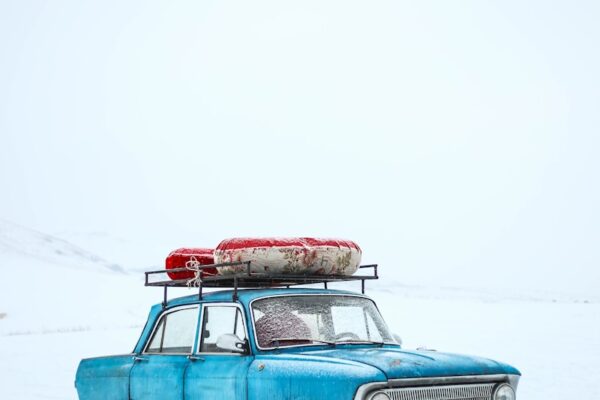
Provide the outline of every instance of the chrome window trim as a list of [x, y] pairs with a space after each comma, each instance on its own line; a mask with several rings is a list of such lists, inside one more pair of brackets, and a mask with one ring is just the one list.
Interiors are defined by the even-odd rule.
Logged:
[[[161, 353], [153, 353], [149, 352], [151, 353], [141, 353], [145, 356], [181, 356], [188, 357], [192, 354], [190, 353], [169, 353], [165, 352]], [[135, 356], [135, 354], [132, 355]]]
[[[188, 353], [161, 353], [147, 352], [148, 347], [150, 343], [154, 337], [155, 332], [162, 321], [162, 319], [166, 317], [169, 314], [187, 309], [195, 309], [200, 310], [199, 304], [188, 304], [167, 309], [162, 312], [157, 319], [155, 325], [154, 325], [150, 335], [149, 335], [141, 353], [141, 354], [146, 355], [191, 355], [193, 350], [193, 346], [196, 341], [197, 329], [194, 333], [194, 339], [192, 343], [192, 350]], [[197, 328], [197, 324], [200, 314], [198, 313], [196, 317], [196, 328]]]
[[248, 354], [235, 353], [221, 352], [200, 352], [202, 335], [202, 329], [205, 315], [204, 310], [207, 307], [217, 307], [221, 306], [230, 307], [234, 307], [238, 309], [241, 313], [241, 319], [244, 327], [244, 331], [247, 339], [249, 343], [248, 327], [246, 321], [246, 314], [244, 309], [240, 303], [228, 302], [216, 302], [212, 303], [208, 302], [201, 304], [201, 312], [196, 340], [196, 351], [193, 355], [201, 355], [203, 356], [208, 355], [229, 356], [233, 356], [237, 357], [250, 355]]
[[[321, 296], [355, 297], [367, 299], [373, 303], [389, 333], [389, 328], [378, 307], [376, 302], [366, 295], [350, 293], [304, 293], [292, 294], [289, 293], [285, 294], [269, 295], [256, 298], [249, 302], [249, 306], [251, 317], [251, 322], [254, 341], [256, 348], [262, 351], [271, 351], [281, 349], [303, 347], [328, 346], [322, 343], [308, 344], [295, 345], [275, 347], [261, 347], [258, 342], [258, 338], [256, 333], [253, 303], [256, 301], [262, 300], [270, 298], [285, 297]], [[400, 346], [397, 342], [385, 342], [384, 345], [391, 345]], [[364, 343], [365, 345], [369, 345], [369, 343]]]
[[374, 391], [381, 389], [421, 386], [429, 386], [476, 383], [508, 383], [512, 386], [516, 393], [520, 375], [502, 374], [496, 374], [494, 375], [471, 375], [459, 376], [439, 377], [419, 378], [393, 379], [383, 382], [374, 382], [361, 385], [358, 389], [354, 397], [355, 400], [361, 400], [370, 399], [369, 395]]

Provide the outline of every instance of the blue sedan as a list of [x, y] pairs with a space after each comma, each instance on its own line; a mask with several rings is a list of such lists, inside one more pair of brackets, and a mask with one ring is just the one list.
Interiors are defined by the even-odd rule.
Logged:
[[97, 400], [268, 399], [352, 399], [385, 400], [392, 399], [453, 400], [513, 400], [520, 375], [518, 370], [508, 365], [487, 359], [428, 351], [405, 351], [389, 331], [374, 302], [368, 296], [346, 291], [319, 289], [281, 288], [277, 289], [229, 290], [179, 298], [152, 307], [148, 320], [139, 340], [131, 354], [85, 359], [80, 362], [76, 378], [76, 387], [80, 400]]

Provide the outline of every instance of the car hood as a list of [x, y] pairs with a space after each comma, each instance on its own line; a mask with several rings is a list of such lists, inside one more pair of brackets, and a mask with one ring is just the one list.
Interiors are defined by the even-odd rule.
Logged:
[[357, 362], [375, 367], [380, 370], [390, 379], [468, 375], [514, 374], [518, 375], [519, 371], [508, 365], [484, 358], [431, 351], [409, 351], [398, 348], [384, 347], [371, 347], [367, 348], [354, 346], [349, 347], [324, 350], [316, 350], [303, 352], [303, 354]]

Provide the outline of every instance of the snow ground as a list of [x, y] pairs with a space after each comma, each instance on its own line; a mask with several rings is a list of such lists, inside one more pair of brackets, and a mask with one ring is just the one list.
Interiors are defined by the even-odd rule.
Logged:
[[508, 363], [518, 368], [523, 375], [518, 389], [518, 398], [523, 399], [557, 400], [562, 399], [595, 400], [600, 399], [600, 365], [594, 361], [600, 357], [600, 304], [515, 301], [511, 300], [505, 301], [486, 302], [475, 299], [467, 300], [452, 300], [421, 298], [410, 298], [396, 299], [391, 295], [372, 294], [391, 328], [402, 335], [406, 347], [411, 348], [423, 346], [443, 351], [479, 355]]
[[[0, 271], [3, 278], [0, 282], [0, 400], [75, 399], [74, 376], [79, 360], [88, 356], [128, 353], [134, 346], [151, 305], [161, 300], [161, 289], [144, 288], [140, 274], [112, 268], [113, 263], [58, 238], [43, 236], [39, 233], [0, 223]], [[598, 299], [547, 293], [506, 293], [481, 289], [441, 288], [422, 286], [406, 286], [382, 281], [367, 286], [367, 293], [376, 300], [391, 330], [403, 336], [405, 348], [413, 348], [424, 345], [437, 350], [480, 355], [509, 363], [520, 369], [523, 374], [518, 394], [520, 399], [561, 400], [567, 399], [600, 400], [600, 365], [596, 361], [600, 356], [600, 303]], [[22, 285], [24, 267], [28, 271], [25, 292]], [[176, 296], [189, 294], [187, 289], [177, 289]], [[89, 282], [83, 287], [79, 282]]]

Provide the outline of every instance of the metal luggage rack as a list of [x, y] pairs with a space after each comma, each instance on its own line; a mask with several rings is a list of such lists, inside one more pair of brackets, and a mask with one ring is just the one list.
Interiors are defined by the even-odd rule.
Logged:
[[[198, 287], [198, 299], [202, 301], [203, 288], [234, 288], [233, 299], [237, 301], [238, 289], [243, 288], [262, 288], [285, 287], [312, 284], [323, 284], [326, 290], [330, 282], [361, 281], [361, 292], [365, 294], [365, 280], [378, 280], [378, 264], [361, 265], [358, 269], [372, 269], [372, 275], [342, 275], [276, 274], [255, 273], [251, 271], [251, 261], [204, 265], [198, 266], [193, 269], [182, 268], [158, 270], [145, 272], [145, 286], [163, 287], [164, 291], [163, 308], [167, 303], [167, 292], [169, 287]], [[238, 267], [241, 271], [219, 275], [215, 275], [189, 279], [152, 281], [151, 278], [169, 273], [188, 272], [197, 272], [197, 276], [205, 269], [216, 269], [225, 267]]]

